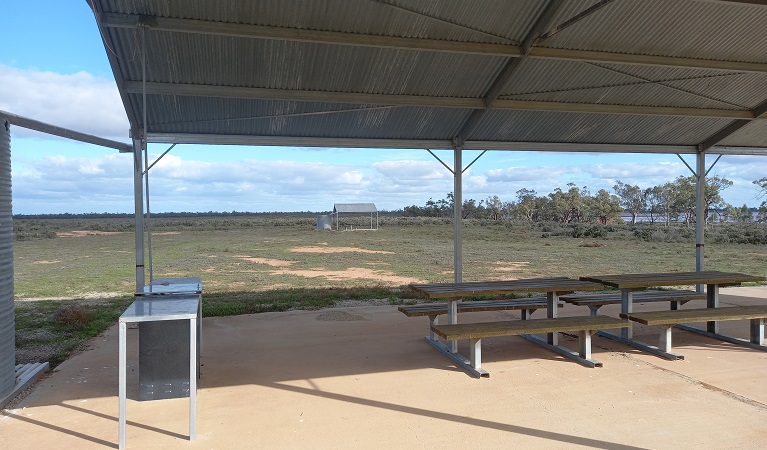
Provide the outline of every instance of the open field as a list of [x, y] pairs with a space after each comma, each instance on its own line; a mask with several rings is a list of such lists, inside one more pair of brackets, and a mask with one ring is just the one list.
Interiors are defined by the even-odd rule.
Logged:
[[[313, 218], [173, 219], [153, 221], [154, 277], [202, 276], [205, 292], [204, 317], [353, 305], [360, 301], [384, 304], [420, 301], [415, 293], [405, 287], [411, 282], [444, 282], [453, 280], [453, 230], [449, 219], [384, 218], [379, 231], [315, 231]], [[134, 237], [130, 218], [49, 221], [16, 221], [16, 229], [23, 238], [14, 242], [17, 343], [17, 362], [50, 361], [55, 367], [89, 338], [109, 327], [130, 302], [134, 286]], [[464, 229], [464, 281], [569, 275], [574, 276], [625, 272], [684, 271], [695, 270], [695, 246], [688, 228], [660, 231], [658, 226], [583, 228], [552, 224], [543, 226], [515, 225], [468, 221]], [[767, 248], [763, 245], [720, 243], [706, 243], [706, 268], [767, 276]]]
[[[449, 221], [383, 225], [379, 231], [315, 231], [310, 223], [259, 224], [248, 222], [202, 226], [185, 220], [156, 225], [152, 238], [154, 277], [202, 276], [206, 292], [246, 292], [278, 289], [377, 286], [397, 287], [411, 283], [451, 281], [453, 277], [453, 229]], [[464, 230], [463, 279], [467, 281], [565, 275], [576, 276], [605, 273], [695, 270], [695, 241], [641, 239], [625, 225], [599, 238], [570, 236], [549, 229], [526, 225], [506, 225], [468, 223]], [[86, 224], [79, 221], [71, 225], [88, 228], [56, 227], [56, 238], [20, 240], [15, 243], [15, 290], [17, 299], [42, 298], [84, 298], [131, 294], [134, 286], [134, 235], [124, 224]], [[706, 243], [706, 269], [735, 271], [767, 275], [767, 250], [764, 245]], [[685, 229], [683, 239], [692, 233]]]

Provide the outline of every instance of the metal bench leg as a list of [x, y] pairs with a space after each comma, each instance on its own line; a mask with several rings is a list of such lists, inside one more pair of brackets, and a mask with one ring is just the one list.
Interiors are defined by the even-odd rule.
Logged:
[[[547, 318], [558, 318], [558, 304], [559, 302], [557, 293], [553, 292], [547, 292]], [[558, 345], [558, 333], [548, 333], [547, 340], [550, 345], [554, 346]]]
[[477, 369], [481, 369], [481, 339], [470, 339], [470, 363], [472, 368]]
[[598, 311], [601, 306], [602, 305], [588, 305], [588, 306], [590, 310], [590, 316], [596, 316], [598, 315]]
[[438, 341], [438, 336], [431, 330], [431, 326], [438, 325], [438, 315], [430, 315], [429, 317], [428, 315], [430, 328], [429, 329], [429, 334], [428, 338], [433, 341]]
[[673, 326], [662, 326], [660, 331], [658, 348], [662, 351], [667, 353], [671, 353], [672, 341], [672, 330]]
[[[457, 299], [448, 299], [448, 324], [458, 324]], [[454, 340], [452, 341], [448, 341], [447, 344], [449, 348], [452, 353], [458, 353], [458, 341]]]
[[750, 341], [758, 345], [764, 345], [765, 338], [764, 331], [764, 318], [758, 318], [756, 319], [751, 319], [750, 330]]
[[[633, 293], [631, 290], [623, 289], [621, 291], [621, 308], [623, 313], [630, 314], [633, 312]], [[633, 338], [633, 332], [632, 325], [621, 329], [621, 337], [629, 340]]]
[[579, 333], [579, 355], [583, 358], [589, 360], [592, 358], [591, 347], [591, 339], [593, 332], [592, 330], [580, 330]]
[[532, 309], [521, 309], [521, 320], [527, 320], [531, 318], [532, 313], [536, 310], [531, 308]]
[[[719, 298], [718, 285], [710, 284], [706, 286], [707, 302], [707, 308], [719, 308]], [[718, 322], [714, 321], [709, 321], [706, 328], [708, 332], [719, 334], [719, 326]]]
[[680, 305], [684, 303], [684, 302], [675, 301], [671, 301], [670, 305], [670, 309], [673, 310], [678, 310], [680, 309]]

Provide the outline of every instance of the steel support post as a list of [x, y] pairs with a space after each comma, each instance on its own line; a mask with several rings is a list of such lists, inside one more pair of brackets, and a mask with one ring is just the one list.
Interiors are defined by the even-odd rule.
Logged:
[[134, 136], [133, 141], [134, 183], [135, 232], [136, 272], [136, 289], [142, 288], [145, 284], [144, 225], [143, 206], [143, 179], [142, 140], [141, 136]]
[[[700, 272], [704, 270], [704, 233], [706, 220], [705, 215], [705, 152], [698, 152], [696, 155], [696, 245], [696, 271]], [[703, 285], [697, 285], [696, 289], [699, 293], [703, 291]]]
[[459, 284], [462, 280], [462, 189], [462, 147], [456, 145], [454, 148], [454, 237], [454, 282]]

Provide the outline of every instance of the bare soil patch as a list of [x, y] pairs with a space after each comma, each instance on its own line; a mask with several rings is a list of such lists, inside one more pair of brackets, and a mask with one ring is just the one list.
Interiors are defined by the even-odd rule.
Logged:
[[371, 254], [394, 254], [394, 252], [377, 250], [372, 250], [350, 247], [327, 247], [310, 246], [306, 247], [296, 247], [288, 250], [291, 252], [298, 253], [336, 253], [353, 252]]
[[325, 277], [332, 280], [370, 279], [377, 281], [402, 285], [413, 283], [422, 283], [426, 281], [409, 277], [399, 276], [392, 272], [384, 271], [376, 271], [365, 268], [357, 268], [353, 267], [345, 270], [339, 270], [335, 271], [322, 269], [296, 270], [283, 269], [274, 271], [273, 274], [280, 275], [292, 275], [310, 278], [321, 277]]
[[39, 260], [37, 261], [33, 261], [32, 264], [54, 264], [62, 262], [59, 260]]
[[92, 230], [72, 230], [74, 231], [58, 232], [56, 233], [57, 237], [79, 237], [99, 235], [115, 235], [124, 234], [124, 232], [115, 232]]
[[523, 261], [513, 262], [497, 261], [492, 263], [500, 267], [493, 268], [493, 271], [500, 272], [506, 272], [521, 271], [525, 269], [529, 264], [529, 262]]
[[272, 259], [255, 257], [251, 257], [246, 255], [235, 255], [236, 257], [246, 261], [261, 264], [265, 264], [272, 267], [287, 267], [295, 263], [295, 261]]

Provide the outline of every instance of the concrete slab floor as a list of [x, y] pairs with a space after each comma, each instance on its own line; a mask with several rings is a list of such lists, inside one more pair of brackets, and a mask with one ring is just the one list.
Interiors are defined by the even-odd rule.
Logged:
[[[490, 379], [474, 379], [422, 341], [427, 329], [427, 318], [407, 318], [391, 306], [301, 311], [203, 319], [202, 384], [198, 392], [198, 438], [188, 441], [188, 399], [136, 402], [136, 330], [129, 330], [128, 448], [230, 449], [235, 448], [463, 448], [480, 445], [486, 448], [675, 448], [693, 446], [712, 448], [767, 448], [767, 354], [681, 331], [674, 331], [674, 350], [687, 356], [683, 361], [667, 361], [600, 337], [594, 337], [594, 357], [605, 363], [603, 368], [588, 369], [517, 337], [486, 339], [483, 343], [483, 367], [491, 373]], [[63, 363], [14, 409], [5, 411], [0, 419], [0, 438], [3, 448], [117, 448], [117, 334], [115, 326], [92, 343], [91, 348]], [[767, 287], [722, 289], [722, 304], [756, 304], [767, 300]], [[747, 337], [747, 321], [722, 323], [724, 332]], [[518, 317], [518, 312], [472, 313], [475, 321]], [[656, 344], [657, 333], [650, 327], [636, 327], [636, 335]], [[587, 308], [567, 305], [561, 314], [586, 315]], [[577, 339], [563, 334], [564, 344], [577, 348]], [[617, 314], [617, 308], [605, 307], [602, 313]], [[637, 308], [659, 308], [649, 304]]]

